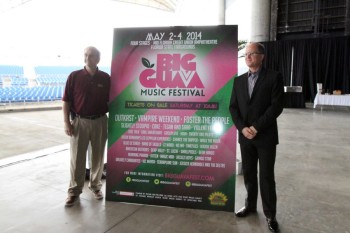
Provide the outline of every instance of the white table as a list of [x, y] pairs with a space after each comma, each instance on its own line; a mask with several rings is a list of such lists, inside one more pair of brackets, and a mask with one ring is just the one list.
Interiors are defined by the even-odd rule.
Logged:
[[314, 100], [314, 107], [315, 109], [317, 105], [324, 105], [341, 106], [350, 106], [350, 96], [349, 94], [345, 95], [335, 95], [317, 94]]

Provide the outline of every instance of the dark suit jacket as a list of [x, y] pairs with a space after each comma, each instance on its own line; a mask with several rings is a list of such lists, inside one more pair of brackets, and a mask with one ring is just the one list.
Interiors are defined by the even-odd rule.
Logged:
[[[258, 146], [271, 145], [275, 145], [279, 143], [278, 138], [277, 118], [283, 110], [284, 98], [284, 87], [282, 75], [278, 72], [262, 68], [253, 90], [251, 99], [249, 96], [248, 89], [248, 73], [247, 73], [235, 78], [231, 98], [229, 109], [234, 123], [239, 132], [239, 143], [245, 145], [243, 144], [253, 143]], [[258, 132], [255, 138], [251, 140], [244, 137], [244, 136], [241, 132], [244, 127], [249, 127], [253, 125]]]

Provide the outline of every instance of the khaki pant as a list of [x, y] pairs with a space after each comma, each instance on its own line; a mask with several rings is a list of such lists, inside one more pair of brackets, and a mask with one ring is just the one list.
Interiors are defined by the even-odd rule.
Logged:
[[101, 180], [104, 163], [104, 154], [107, 136], [107, 123], [108, 119], [106, 115], [97, 119], [91, 120], [76, 117], [73, 121], [74, 133], [70, 140], [70, 154], [71, 158], [70, 165], [70, 172], [71, 178], [69, 186], [68, 193], [71, 196], [77, 196], [82, 193], [85, 181], [86, 161], [87, 150], [90, 142], [92, 151], [91, 158], [90, 179], [89, 188], [94, 191], [100, 190], [102, 186]]

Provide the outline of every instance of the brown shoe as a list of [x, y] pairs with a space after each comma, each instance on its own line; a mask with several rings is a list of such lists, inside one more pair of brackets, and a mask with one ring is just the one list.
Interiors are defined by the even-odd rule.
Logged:
[[70, 207], [74, 205], [74, 203], [78, 201], [79, 197], [80, 196], [68, 196], [66, 200], [65, 205], [66, 207]]
[[103, 198], [103, 193], [99, 190], [91, 190], [95, 199], [98, 200], [104, 199]]

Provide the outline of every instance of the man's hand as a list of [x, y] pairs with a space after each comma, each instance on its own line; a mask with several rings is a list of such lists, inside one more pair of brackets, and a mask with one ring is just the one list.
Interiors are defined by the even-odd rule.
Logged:
[[258, 132], [255, 128], [256, 127], [252, 126], [250, 127], [249, 128], [254, 132], [255, 136]]
[[256, 135], [257, 132], [253, 126], [249, 127], [247, 127], [243, 128], [242, 133], [245, 137], [249, 139], [253, 139]]
[[64, 128], [65, 128], [65, 132], [68, 136], [72, 136], [74, 133], [73, 125], [69, 122], [67, 122], [63, 125], [65, 125]]

